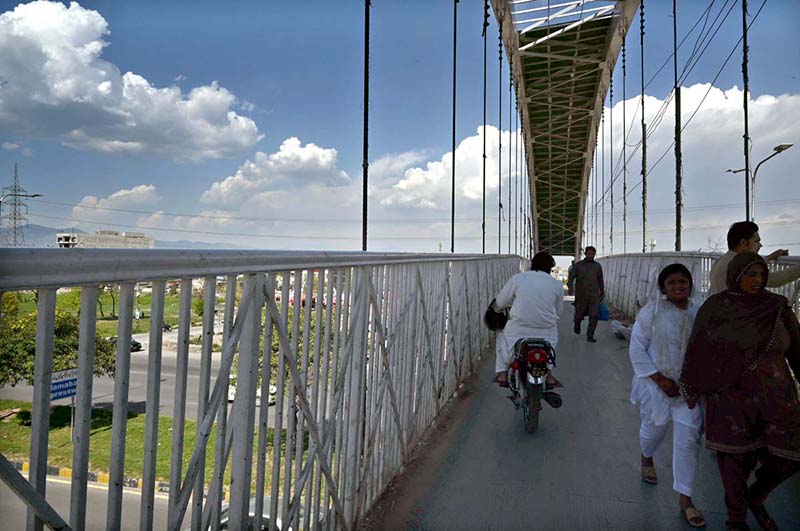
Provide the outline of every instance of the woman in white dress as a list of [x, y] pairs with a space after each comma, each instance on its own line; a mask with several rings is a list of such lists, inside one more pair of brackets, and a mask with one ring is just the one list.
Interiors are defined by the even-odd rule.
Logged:
[[670, 421], [673, 426], [673, 454], [672, 465], [674, 480], [673, 489], [680, 494], [680, 508], [687, 522], [694, 527], [705, 527], [704, 516], [693, 506], [692, 491], [700, 447], [700, 432], [703, 418], [700, 408], [689, 409], [681, 395], [677, 383], [680, 377], [686, 346], [699, 305], [691, 301], [692, 275], [684, 265], [675, 263], [665, 267], [658, 276], [659, 296], [654, 297], [640, 310], [632, 331], [629, 353], [634, 372], [630, 401], [640, 407], [641, 423], [639, 436], [641, 448], [641, 480], [651, 484], [657, 484], [653, 456], [666, 434]]

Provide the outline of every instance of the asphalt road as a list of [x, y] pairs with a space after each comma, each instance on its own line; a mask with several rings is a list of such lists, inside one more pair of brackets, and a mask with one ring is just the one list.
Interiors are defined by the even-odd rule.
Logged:
[[[8, 530], [25, 530], [27, 507], [4, 483], [0, 482], [0, 528]], [[100, 530], [106, 528], [107, 494], [107, 486], [89, 483], [87, 493], [87, 511], [86, 530]], [[47, 477], [46, 499], [62, 517], [68, 518], [70, 499], [70, 480], [66, 479]], [[141, 497], [140, 491], [125, 489], [123, 497], [122, 520], [122, 530], [139, 530]], [[168, 500], [166, 495], [155, 495], [154, 529], [166, 529]], [[190, 509], [184, 520], [184, 528], [190, 522], [191, 514]]]
[[[147, 395], [147, 379], [148, 357], [146, 345], [143, 351], [131, 353], [131, 361], [129, 395], [129, 410], [133, 412], [144, 413]], [[173, 351], [163, 350], [162, 355], [162, 364], [159, 412], [161, 416], [173, 416], [176, 376], [177, 353]], [[198, 393], [200, 377], [200, 354], [190, 353], [187, 377], [186, 419], [197, 419], [198, 403]], [[94, 407], [111, 408], [114, 394], [114, 379], [106, 377], [94, 377], [92, 391]], [[24, 401], [33, 401], [33, 386], [19, 385], [0, 387], [0, 398]], [[219, 352], [212, 359], [211, 382], [212, 390], [219, 368]], [[270, 425], [274, 425], [274, 406], [269, 409], [268, 416]], [[56, 404], [69, 405], [70, 398], [57, 400]]]

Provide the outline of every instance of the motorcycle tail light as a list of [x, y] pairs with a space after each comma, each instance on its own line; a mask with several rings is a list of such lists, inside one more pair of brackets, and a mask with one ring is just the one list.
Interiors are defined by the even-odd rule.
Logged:
[[527, 352], [527, 359], [529, 363], [536, 364], [542, 364], [547, 362], [548, 357], [546, 351], [541, 349], [533, 349]]
[[515, 370], [519, 370], [520, 369], [520, 365], [518, 361], [517, 362], [516, 360], [511, 363], [511, 368]]

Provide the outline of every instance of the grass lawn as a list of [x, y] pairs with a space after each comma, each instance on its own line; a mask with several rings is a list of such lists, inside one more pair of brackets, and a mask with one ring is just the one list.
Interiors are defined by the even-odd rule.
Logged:
[[[117, 336], [118, 319], [116, 317], [119, 313], [119, 292], [117, 287], [114, 293], [114, 297], [107, 291], [100, 292], [99, 303], [96, 311], [97, 321], [97, 335], [102, 337]], [[150, 325], [151, 293], [144, 293], [134, 298], [134, 309], [138, 306], [142, 314], [140, 319], [132, 321], [132, 334], [149, 333]], [[58, 309], [77, 315], [79, 310], [80, 302], [80, 289], [76, 288], [66, 292], [57, 293], [56, 304]], [[178, 326], [179, 312], [179, 293], [166, 293], [164, 303], [164, 322], [174, 327]], [[31, 292], [19, 292], [18, 312], [22, 314], [36, 312], [35, 295]], [[202, 319], [192, 307], [191, 318], [192, 325], [198, 325], [202, 323]], [[193, 299], [202, 296], [194, 294]], [[115, 317], [111, 317], [113, 308]], [[218, 298], [218, 303], [225, 299]], [[99, 311], [102, 305], [103, 312]]]
[[[30, 403], [10, 400], [0, 400], [0, 451], [10, 460], [28, 460], [30, 440]], [[70, 432], [70, 406], [58, 405], [51, 408], [48, 465], [59, 467], [72, 467], [72, 448]], [[91, 471], [107, 473], [109, 469], [111, 442], [112, 411], [93, 409], [90, 442], [89, 467]], [[127, 430], [124, 475], [128, 477], [141, 478], [143, 465], [145, 414], [129, 413]], [[156, 474], [158, 480], [168, 482], [170, 470], [172, 438], [172, 418], [161, 416], [159, 420]], [[196, 421], [186, 420], [183, 459], [183, 472], [185, 473], [195, 443]], [[216, 437], [216, 428], [214, 428], [209, 441], [205, 466], [207, 485], [213, 472], [213, 459]], [[266, 476], [268, 486], [272, 475], [272, 452], [273, 428], [268, 428]], [[225, 485], [230, 484], [230, 465], [226, 471]]]

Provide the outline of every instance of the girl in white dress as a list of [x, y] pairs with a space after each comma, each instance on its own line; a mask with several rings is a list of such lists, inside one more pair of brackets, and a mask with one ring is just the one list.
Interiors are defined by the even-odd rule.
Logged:
[[692, 491], [700, 447], [700, 435], [702, 416], [700, 408], [689, 409], [680, 393], [677, 383], [680, 377], [686, 346], [699, 305], [691, 301], [692, 283], [691, 273], [684, 265], [675, 263], [665, 267], [658, 276], [659, 296], [654, 297], [640, 310], [632, 331], [629, 353], [634, 372], [630, 401], [640, 407], [641, 422], [640, 433], [642, 480], [651, 484], [657, 484], [653, 456], [666, 435], [669, 423], [673, 423], [673, 452], [672, 465], [674, 478], [673, 489], [680, 494], [680, 508], [688, 523], [694, 527], [702, 527], [706, 524], [703, 515], [693, 506]]

